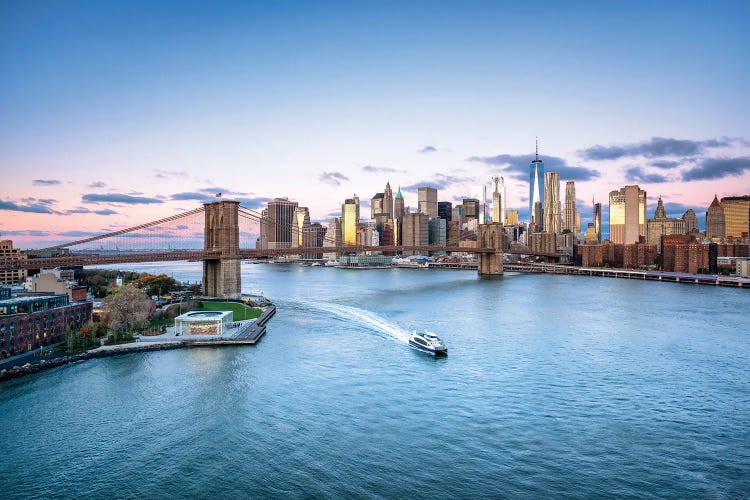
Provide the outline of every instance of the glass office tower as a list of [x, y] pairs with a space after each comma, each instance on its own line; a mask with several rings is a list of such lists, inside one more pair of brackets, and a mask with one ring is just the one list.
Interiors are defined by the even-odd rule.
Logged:
[[539, 159], [538, 152], [538, 141], [534, 160], [530, 163], [530, 175], [529, 180], [530, 184], [529, 203], [529, 220], [537, 225], [537, 230], [540, 230], [543, 223], [542, 217], [538, 217], [540, 210], [535, 210], [536, 203], [539, 203], [539, 207], [544, 207], [544, 165], [543, 161]]

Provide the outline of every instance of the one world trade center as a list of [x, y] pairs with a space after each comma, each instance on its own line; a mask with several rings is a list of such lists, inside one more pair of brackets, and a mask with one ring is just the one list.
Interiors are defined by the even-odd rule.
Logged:
[[543, 161], [539, 159], [538, 150], [538, 141], [537, 139], [535, 158], [530, 165], [529, 190], [529, 218], [530, 222], [534, 223], [537, 232], [542, 230], [544, 199], [544, 165]]

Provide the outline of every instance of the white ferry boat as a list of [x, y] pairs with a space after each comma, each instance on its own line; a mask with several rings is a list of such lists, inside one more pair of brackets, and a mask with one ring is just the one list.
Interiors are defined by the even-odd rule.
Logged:
[[421, 335], [414, 330], [409, 340], [409, 345], [415, 349], [435, 355], [447, 355], [448, 349], [440, 338], [433, 333], [426, 330]]

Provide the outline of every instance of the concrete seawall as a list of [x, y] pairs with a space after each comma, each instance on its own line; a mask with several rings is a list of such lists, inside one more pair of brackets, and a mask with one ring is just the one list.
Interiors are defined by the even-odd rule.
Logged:
[[162, 343], [156, 344], [134, 343], [110, 347], [118, 347], [107, 349], [97, 348], [82, 353], [54, 358], [49, 360], [41, 360], [35, 364], [27, 363], [21, 366], [17, 366], [7, 369], [0, 370], [0, 381], [2, 381], [44, 371], [71, 363], [87, 360], [135, 353], [155, 351], [174, 349], [186, 347], [184, 343]]

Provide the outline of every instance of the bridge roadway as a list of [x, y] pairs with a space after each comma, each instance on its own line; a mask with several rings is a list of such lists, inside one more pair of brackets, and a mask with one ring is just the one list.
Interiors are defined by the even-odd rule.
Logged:
[[[0, 270], [41, 269], [63, 267], [104, 265], [109, 264], [154, 262], [222, 259], [222, 251], [197, 249], [199, 250], [179, 250], [143, 252], [103, 253], [78, 253], [55, 257], [19, 259], [0, 259]], [[478, 248], [447, 246], [337, 246], [335, 247], [296, 248], [259, 250], [255, 249], [240, 249], [239, 258], [244, 259], [318, 253], [349, 253], [382, 252], [396, 253], [407, 252], [423, 253], [430, 252], [488, 254], [497, 252], [492, 248]], [[528, 251], [513, 249], [502, 253], [547, 257], [553, 259], [560, 258], [557, 254], [536, 253]]]

